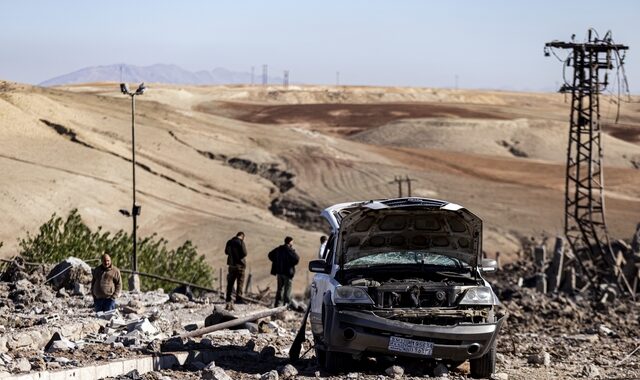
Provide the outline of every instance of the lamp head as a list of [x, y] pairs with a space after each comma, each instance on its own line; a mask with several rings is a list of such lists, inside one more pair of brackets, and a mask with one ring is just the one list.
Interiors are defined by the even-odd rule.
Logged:
[[145, 82], [141, 83], [137, 90], [136, 90], [135, 94], [137, 95], [141, 95], [146, 91], [146, 87], [144, 83]]
[[129, 93], [129, 89], [126, 83], [121, 83], [120, 86], [120, 90], [123, 94], [128, 95]]

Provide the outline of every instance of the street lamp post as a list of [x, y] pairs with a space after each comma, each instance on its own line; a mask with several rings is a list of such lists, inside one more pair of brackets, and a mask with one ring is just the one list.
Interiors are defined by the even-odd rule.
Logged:
[[146, 88], [143, 82], [134, 93], [130, 91], [126, 83], [120, 83], [120, 89], [122, 93], [131, 97], [131, 122], [132, 144], [132, 181], [133, 187], [132, 196], [133, 200], [131, 212], [129, 215], [132, 217], [133, 224], [132, 229], [132, 241], [133, 245], [132, 258], [132, 273], [129, 279], [129, 290], [134, 291], [140, 291], [140, 279], [138, 274], [137, 255], [137, 218], [140, 214], [141, 207], [136, 204], [136, 171], [135, 148], [135, 96], [144, 94]]

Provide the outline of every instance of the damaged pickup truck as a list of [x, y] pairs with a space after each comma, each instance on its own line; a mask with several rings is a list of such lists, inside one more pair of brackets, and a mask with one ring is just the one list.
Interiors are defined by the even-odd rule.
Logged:
[[339, 204], [325, 209], [322, 214], [333, 229], [324, 253], [325, 260], [315, 260], [309, 263], [309, 270], [315, 273], [311, 287], [311, 306], [310, 317], [317, 359], [328, 371], [337, 372], [348, 370], [345, 366], [349, 359], [371, 356], [404, 356], [439, 361], [454, 368], [469, 359], [472, 377], [489, 377], [495, 370], [496, 338], [504, 319], [495, 308], [500, 304], [490, 285], [482, 277], [483, 272], [496, 271], [495, 260], [482, 259], [482, 223], [479, 218], [461, 206], [443, 201], [423, 198], [400, 198], [396, 199]]

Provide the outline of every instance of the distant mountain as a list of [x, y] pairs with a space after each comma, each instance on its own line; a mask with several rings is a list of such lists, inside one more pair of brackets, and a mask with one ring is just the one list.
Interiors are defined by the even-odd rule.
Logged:
[[[251, 73], [245, 72], [237, 72], [221, 68], [216, 68], [210, 71], [204, 71], [191, 72], [176, 65], [162, 64], [157, 64], [149, 66], [139, 66], [123, 64], [116, 64], [112, 65], [88, 67], [41, 82], [40, 86], [50, 86], [80, 83], [109, 81], [120, 82], [145, 82], [204, 85], [213, 84], [251, 84]], [[283, 79], [279, 77], [269, 77], [268, 84], [281, 84]], [[262, 75], [257, 73], [254, 78], [256, 84], [261, 83]]]

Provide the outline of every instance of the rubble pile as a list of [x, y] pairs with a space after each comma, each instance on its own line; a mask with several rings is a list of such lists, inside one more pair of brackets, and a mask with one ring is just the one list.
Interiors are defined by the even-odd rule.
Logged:
[[[167, 352], [188, 351], [190, 360], [183, 366], [141, 374], [134, 370], [117, 378], [122, 379], [312, 379], [316, 378], [381, 379], [402, 379], [432, 377], [452, 379], [466, 379], [469, 373], [468, 362], [456, 368], [426, 361], [363, 358], [360, 362], [345, 363], [346, 374], [333, 377], [322, 371], [315, 358], [312, 335], [308, 326], [299, 361], [290, 364], [288, 352], [300, 326], [304, 302], [297, 303], [295, 308], [276, 315], [244, 323], [234, 329], [219, 330], [196, 338], [179, 338], [181, 334], [266, 310], [264, 305], [246, 304], [237, 305], [234, 314], [222, 311], [223, 303], [215, 294], [205, 294], [197, 298], [181, 297], [177, 291], [167, 295], [163, 290], [143, 293], [124, 292], [117, 301], [118, 309], [112, 312], [94, 313], [92, 296], [73, 291], [79, 284], [86, 285], [86, 268], [78, 262], [57, 269], [45, 268], [29, 273], [16, 264], [1, 275], [9, 281], [0, 281], [0, 375], [72, 368], [119, 359]], [[597, 378], [635, 378], [640, 369], [640, 339], [640, 305], [635, 301], [618, 296], [608, 298], [605, 303], [576, 288], [571, 292], [539, 288], [540, 266], [529, 257], [505, 266], [489, 279], [502, 302], [503, 311], [508, 317], [498, 342], [496, 379]], [[69, 267], [59, 277], [66, 280], [56, 285], [46, 279]]]
[[542, 291], [539, 286], [539, 268], [532, 260], [522, 260], [504, 266], [492, 280], [494, 289], [509, 317], [498, 342], [498, 367], [507, 372], [521, 375], [543, 373], [560, 378], [636, 378], [640, 372], [640, 355], [629, 355], [640, 346], [640, 303], [629, 298], [609, 298], [606, 302], [589, 292]]

